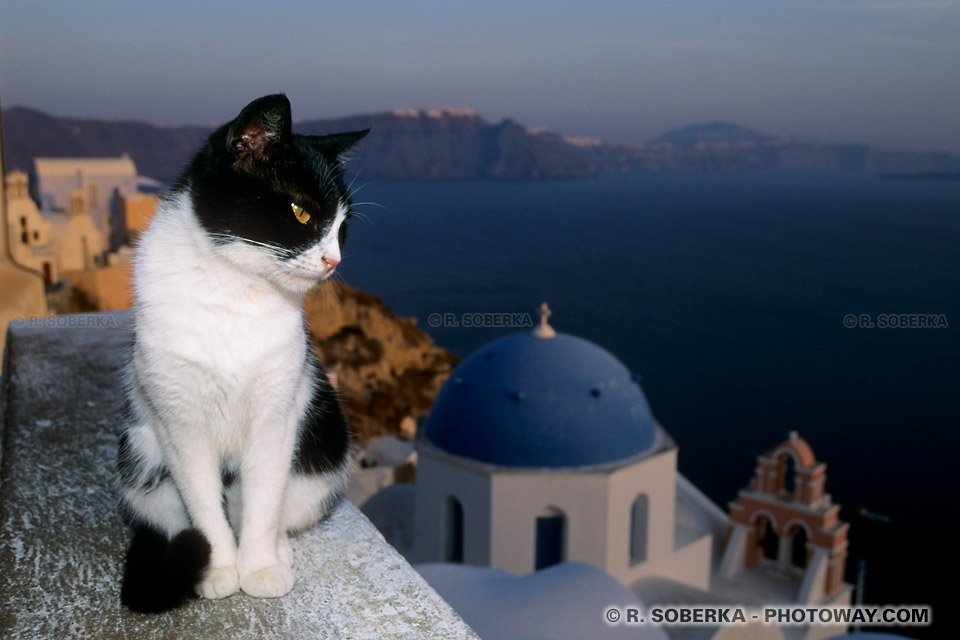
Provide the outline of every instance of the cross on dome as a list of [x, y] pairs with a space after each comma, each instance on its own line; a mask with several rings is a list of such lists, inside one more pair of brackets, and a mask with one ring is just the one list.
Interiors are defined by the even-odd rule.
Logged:
[[540, 320], [540, 325], [533, 331], [534, 335], [543, 338], [551, 338], [556, 336], [556, 332], [548, 323], [548, 318], [553, 314], [546, 301], [539, 306]]

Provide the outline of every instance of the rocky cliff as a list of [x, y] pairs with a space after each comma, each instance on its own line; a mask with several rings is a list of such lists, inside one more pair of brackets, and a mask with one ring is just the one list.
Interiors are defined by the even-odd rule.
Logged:
[[[315, 135], [370, 128], [372, 133], [361, 143], [349, 168], [367, 179], [516, 179], [579, 178], [612, 172], [783, 170], [945, 174], [960, 172], [960, 156], [944, 153], [899, 151], [858, 144], [831, 144], [810, 140], [763, 134], [734, 124], [719, 122], [696, 125], [668, 132], [645, 143], [621, 144], [586, 138], [565, 138], [546, 129], [525, 127], [509, 119], [493, 124], [466, 107], [429, 109], [407, 109], [328, 120], [308, 120], [295, 123], [295, 132]], [[16, 107], [3, 111], [6, 168], [32, 171], [33, 158], [48, 156], [117, 156], [128, 152], [142, 174], [171, 184], [213, 126], [180, 126], [53, 117], [30, 109]]]
[[557, 135], [530, 131], [509, 119], [493, 125], [465, 107], [416, 110], [408, 109], [385, 113], [332, 120], [301, 122], [294, 127], [297, 132], [315, 135], [370, 128], [371, 132], [357, 152], [355, 165], [364, 176], [394, 179], [526, 179], [586, 177], [592, 173], [585, 158]]
[[98, 120], [56, 117], [31, 109], [15, 107], [3, 110], [4, 145], [5, 170], [10, 171], [18, 169], [32, 174], [34, 157], [115, 157], [127, 153], [132, 157], [140, 174], [171, 183], [175, 180], [186, 163], [213, 128], [202, 126], [168, 126], [143, 122]]
[[364, 441], [388, 433], [411, 439], [416, 420], [427, 413], [437, 392], [459, 359], [434, 343], [428, 335], [416, 326], [416, 318], [397, 318], [384, 303], [371, 295], [338, 281], [322, 283], [309, 293], [305, 305], [309, 328], [315, 340], [315, 346], [326, 366], [332, 372], [349, 420]]
[[[328, 120], [311, 120], [296, 122], [293, 130], [298, 133], [316, 135], [370, 128], [372, 132], [363, 142], [355, 154], [351, 168], [360, 170], [365, 179], [520, 179], [584, 177], [591, 174], [588, 158], [555, 134], [529, 131], [509, 119], [493, 125], [468, 108], [441, 108], [437, 109], [405, 110]], [[82, 157], [130, 155], [141, 174], [171, 184], [213, 127], [161, 125], [143, 122], [122, 122], [54, 117], [31, 109], [15, 107], [3, 111], [5, 158], [8, 170], [19, 169], [32, 172], [34, 157]]]
[[952, 174], [960, 171], [960, 156], [937, 152], [918, 152], [879, 148], [863, 144], [833, 144], [798, 138], [768, 135], [730, 123], [716, 122], [686, 127], [668, 132], [645, 143], [629, 144], [581, 144], [584, 154], [591, 158], [591, 169], [599, 173], [611, 172], [722, 171], [774, 170], [787, 171], [841, 171], [880, 174], [898, 173], [911, 174]]

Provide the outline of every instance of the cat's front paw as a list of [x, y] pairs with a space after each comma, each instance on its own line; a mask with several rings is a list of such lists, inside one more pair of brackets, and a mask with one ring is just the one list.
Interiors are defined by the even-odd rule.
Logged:
[[288, 536], [285, 534], [278, 537], [277, 554], [278, 558], [282, 564], [288, 567], [293, 567], [294, 561], [293, 550]]
[[240, 584], [238, 572], [234, 566], [222, 566], [209, 569], [206, 576], [198, 586], [197, 593], [203, 597], [209, 599], [218, 599], [230, 596], [237, 592]]
[[278, 564], [248, 573], [240, 579], [240, 588], [249, 595], [256, 597], [267, 598], [283, 596], [292, 589], [295, 579], [294, 574], [290, 567]]

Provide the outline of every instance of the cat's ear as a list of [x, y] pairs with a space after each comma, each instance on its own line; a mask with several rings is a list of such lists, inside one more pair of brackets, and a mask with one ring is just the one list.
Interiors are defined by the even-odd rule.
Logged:
[[260, 98], [247, 105], [236, 119], [232, 122], [227, 135], [227, 146], [240, 160], [268, 160], [271, 149], [291, 139], [291, 110], [289, 101], [284, 94], [275, 94]]
[[315, 148], [329, 158], [341, 161], [345, 159], [349, 153], [370, 131], [370, 128], [364, 130], [334, 134], [322, 136], [311, 136], [311, 141]]

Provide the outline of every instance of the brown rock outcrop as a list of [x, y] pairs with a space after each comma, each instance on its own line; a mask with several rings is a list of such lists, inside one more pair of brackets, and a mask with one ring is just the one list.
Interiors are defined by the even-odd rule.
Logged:
[[309, 329], [314, 339], [314, 345], [328, 370], [332, 372], [347, 416], [363, 441], [388, 433], [404, 437], [402, 426], [406, 417], [419, 418], [427, 413], [436, 394], [459, 358], [434, 343], [430, 336], [416, 326], [416, 318], [399, 318], [379, 299], [342, 282], [329, 280], [308, 293], [305, 306]]

